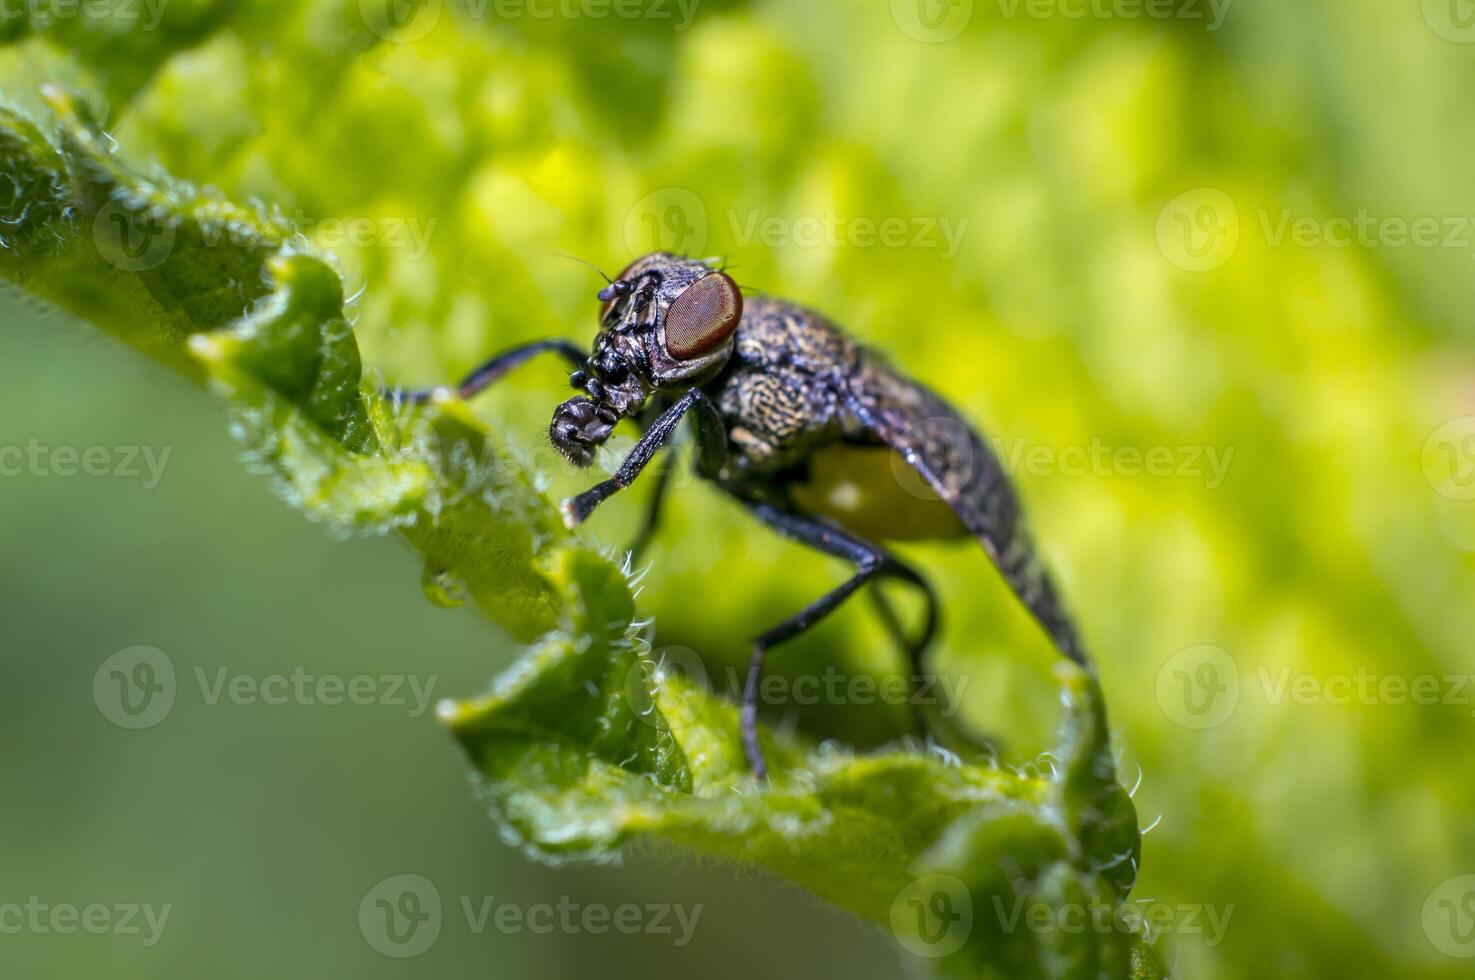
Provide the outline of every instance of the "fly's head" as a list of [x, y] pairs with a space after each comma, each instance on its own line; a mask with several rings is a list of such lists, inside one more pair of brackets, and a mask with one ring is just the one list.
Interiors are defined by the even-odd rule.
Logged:
[[710, 379], [729, 359], [743, 306], [741, 291], [729, 276], [701, 261], [664, 253], [652, 253], [634, 261], [597, 295], [602, 302], [599, 327], [586, 368], [574, 372], [570, 379], [573, 388], [584, 393], [557, 406], [549, 429], [553, 445], [577, 466], [589, 466], [598, 447], [606, 441], [619, 420], [636, 414], [656, 391], [678, 393]]

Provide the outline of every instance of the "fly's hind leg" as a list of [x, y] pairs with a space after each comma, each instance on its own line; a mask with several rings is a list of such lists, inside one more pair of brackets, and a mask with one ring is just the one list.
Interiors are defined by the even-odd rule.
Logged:
[[868, 590], [885, 629], [910, 660], [912, 671], [910, 688], [912, 711], [918, 734], [964, 757], [981, 755], [997, 757], [1000, 748], [994, 738], [960, 723], [957, 716], [961, 686], [951, 689], [936, 671], [924, 669], [923, 662], [939, 625], [937, 596], [928, 583], [922, 581], [918, 583], [925, 598], [927, 611], [925, 625], [916, 639], [908, 637], [894, 606], [881, 589], [881, 583], [877, 582]]
[[907, 657], [911, 671], [909, 687], [914, 716], [920, 734], [926, 735], [930, 728], [922, 703], [927, 686], [924, 660], [940, 626], [939, 601], [930, 583], [915, 571], [913, 582], [923, 596], [926, 610], [923, 626], [917, 638], [909, 637], [893, 604], [884, 593], [880, 582], [873, 584], [868, 593], [877, 614], [888, 634]]
[[754, 642], [742, 698], [740, 715], [743, 744], [754, 778], [765, 779], [767, 770], [757, 731], [758, 688], [768, 650], [807, 631], [868, 582], [878, 576], [895, 578], [926, 588], [925, 583], [915, 571], [877, 546], [852, 535], [832, 524], [764, 499], [758, 499], [729, 488], [759, 520], [790, 539], [853, 563], [855, 571], [850, 579], [775, 626], [759, 635]]

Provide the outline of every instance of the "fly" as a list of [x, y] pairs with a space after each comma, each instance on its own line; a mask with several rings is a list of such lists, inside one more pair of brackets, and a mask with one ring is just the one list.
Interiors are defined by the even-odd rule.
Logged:
[[[695, 421], [697, 471], [779, 534], [852, 564], [852, 577], [754, 639], [741, 704], [742, 740], [754, 777], [766, 778], [766, 766], [757, 728], [758, 690], [768, 651], [808, 630], [871, 580], [893, 579], [917, 588], [925, 601], [927, 614], [917, 636], [907, 637], [879, 591], [871, 590], [891, 632], [910, 657], [915, 680], [939, 622], [937, 598], [924, 577], [875, 541], [972, 535], [977, 539], [1010, 586], [1062, 654], [1089, 670], [1089, 658], [1027, 533], [1017, 494], [994, 453], [954, 408], [815, 312], [765, 296], [745, 298], [730, 276], [706, 262], [655, 252], [634, 261], [598, 293], [601, 323], [589, 353], [569, 340], [543, 340], [507, 350], [473, 371], [457, 387], [461, 398], [471, 397], [539, 353], [554, 352], [570, 362], [575, 395], [555, 408], [549, 430], [551, 442], [571, 463], [586, 468], [621, 419], [634, 419], [644, 433], [611, 477], [562, 503], [563, 518], [571, 529], [586, 520], [600, 503], [631, 484], [689, 414]], [[638, 555], [656, 527], [670, 469], [662, 466], [642, 531], [631, 550]], [[409, 401], [424, 401], [429, 391], [399, 393]]]

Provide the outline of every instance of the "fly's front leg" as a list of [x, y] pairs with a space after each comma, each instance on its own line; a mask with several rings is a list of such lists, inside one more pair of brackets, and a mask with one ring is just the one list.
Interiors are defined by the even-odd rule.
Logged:
[[[599, 504], [620, 490], [630, 485], [655, 455], [670, 438], [687, 412], [696, 409], [700, 418], [707, 415], [709, 422], [702, 427], [703, 433], [708, 432], [713, 419], [720, 426], [715, 407], [700, 389], [694, 388], [688, 391], [652, 423], [620, 466], [610, 478], [582, 493], [563, 502], [562, 508], [565, 524], [572, 528], [583, 522]], [[700, 450], [703, 456], [717, 452], [702, 445]]]
[[925, 583], [915, 571], [878, 547], [817, 518], [795, 512], [767, 501], [748, 499], [739, 495], [755, 517], [787, 537], [853, 563], [857, 570], [849, 580], [774, 627], [761, 634], [754, 642], [744, 689], [740, 714], [743, 744], [754, 777], [761, 780], [767, 776], [766, 764], [758, 737], [757, 724], [758, 692], [767, 650], [810, 629], [878, 574], [897, 578], [925, 588]]
[[[727, 451], [725, 426], [708, 398], [695, 406], [697, 429], [697, 444], [696, 469], [703, 476], [715, 479], [726, 461]], [[676, 460], [668, 459], [669, 464], [658, 469], [656, 480], [641, 528], [629, 548], [632, 562], [637, 562], [648, 546], [658, 528]]]
[[[493, 357], [469, 373], [454, 389], [461, 399], [469, 399], [538, 354], [549, 352], [560, 354], [576, 370], [584, 369], [586, 353], [571, 341], [554, 339], [534, 342], [509, 349]], [[386, 395], [413, 404], [420, 404], [428, 400], [437, 389], [396, 389], [388, 389]]]

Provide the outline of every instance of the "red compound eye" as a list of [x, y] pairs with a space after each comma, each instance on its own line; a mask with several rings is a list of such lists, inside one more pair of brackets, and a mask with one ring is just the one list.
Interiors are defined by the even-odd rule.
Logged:
[[691, 360], [712, 352], [728, 339], [736, 329], [742, 316], [743, 302], [740, 290], [730, 277], [720, 272], [712, 272], [689, 287], [672, 303], [665, 320], [665, 342], [668, 353], [677, 360]]

